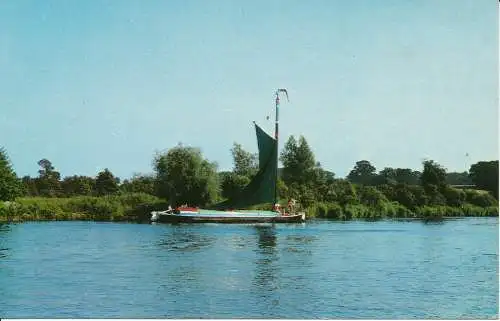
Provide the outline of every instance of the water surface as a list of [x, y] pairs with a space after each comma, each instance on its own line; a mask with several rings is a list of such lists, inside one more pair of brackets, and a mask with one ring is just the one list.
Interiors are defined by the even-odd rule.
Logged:
[[316, 221], [303, 224], [277, 225], [233, 225], [211, 224], [187, 225], [149, 225], [114, 223], [70, 222], [53, 222], [0, 225], [0, 316], [7, 318], [41, 317], [46, 318], [111, 318], [343, 318], [492, 318], [498, 316], [498, 218], [473, 218], [446, 221], [440, 224], [426, 224], [417, 221], [347, 222]]

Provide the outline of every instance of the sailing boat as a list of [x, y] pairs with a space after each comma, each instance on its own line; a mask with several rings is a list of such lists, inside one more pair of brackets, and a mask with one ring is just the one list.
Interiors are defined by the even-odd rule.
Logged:
[[[166, 211], [158, 212], [151, 212], [151, 221], [170, 223], [186, 222], [193, 223], [204, 223], [208, 222], [225, 223], [252, 223], [269, 222], [276, 223], [299, 222], [305, 221], [305, 213], [300, 213], [280, 211], [278, 203], [278, 191], [277, 187], [278, 171], [278, 138], [279, 93], [285, 93], [288, 99], [287, 89], [279, 89], [275, 92], [276, 98], [276, 109], [275, 132], [274, 138], [270, 135], [254, 122], [257, 138], [259, 154], [259, 171], [245, 188], [238, 194], [234, 197], [212, 206], [206, 209], [201, 209], [193, 207], [180, 207], [174, 210], [170, 209]], [[268, 203], [275, 204], [272, 210], [233, 210], [237, 208], [247, 208], [255, 205]]]

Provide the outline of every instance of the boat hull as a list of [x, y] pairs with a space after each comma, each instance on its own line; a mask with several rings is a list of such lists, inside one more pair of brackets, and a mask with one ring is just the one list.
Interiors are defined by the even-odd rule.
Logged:
[[209, 216], [205, 215], [201, 216], [193, 215], [171, 214], [163, 214], [157, 216], [155, 221], [159, 223], [231, 223], [235, 224], [254, 223], [299, 223], [305, 221], [305, 215], [301, 214], [278, 216], [251, 216], [247, 215], [243, 216]]

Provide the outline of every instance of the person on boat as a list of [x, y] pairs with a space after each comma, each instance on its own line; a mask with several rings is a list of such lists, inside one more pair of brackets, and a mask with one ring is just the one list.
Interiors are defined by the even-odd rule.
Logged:
[[280, 212], [281, 212], [280, 209], [280, 204], [278, 203], [276, 203], [273, 208], [273, 211]]
[[295, 212], [296, 202], [296, 200], [292, 198], [289, 198], [288, 202], [288, 206], [287, 207], [290, 214], [291, 212], [291, 214]]

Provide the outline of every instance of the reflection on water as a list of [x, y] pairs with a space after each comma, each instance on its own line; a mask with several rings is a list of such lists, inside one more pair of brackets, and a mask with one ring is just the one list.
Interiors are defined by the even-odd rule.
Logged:
[[254, 287], [255, 292], [258, 293], [259, 304], [267, 305], [269, 309], [279, 304], [279, 294], [275, 291], [279, 289], [279, 276], [280, 272], [279, 263], [279, 258], [276, 247], [277, 243], [276, 228], [272, 225], [270, 226], [255, 226], [258, 238], [257, 257], [255, 261], [255, 277], [252, 283]]
[[258, 245], [260, 249], [261, 249], [272, 251], [275, 249], [276, 245], [276, 233], [275, 226], [271, 225], [258, 225], [254, 226], [258, 234]]
[[176, 226], [164, 236], [164, 238], [160, 239], [157, 244], [161, 248], [170, 251], [178, 251], [183, 252], [192, 251], [196, 251], [212, 246], [215, 240], [214, 236], [209, 236], [190, 229], [188, 227]]
[[317, 236], [305, 235], [290, 235], [286, 237], [287, 245], [288, 246], [284, 249], [288, 252], [304, 254], [311, 255], [310, 244], [314, 242], [317, 238]]
[[0, 259], [6, 258], [8, 255], [8, 251], [9, 249], [6, 244], [7, 242], [7, 235], [8, 233], [11, 229], [9, 225], [10, 224], [4, 224], [0, 223]]

